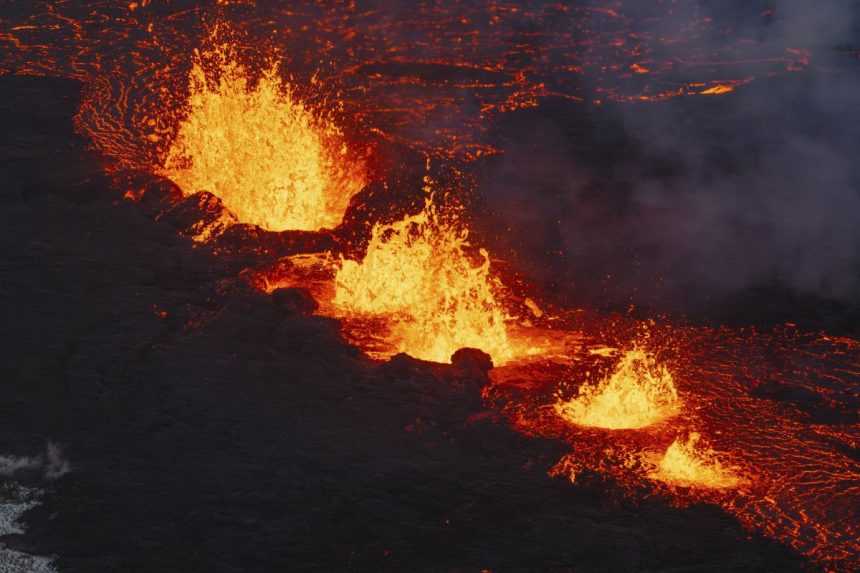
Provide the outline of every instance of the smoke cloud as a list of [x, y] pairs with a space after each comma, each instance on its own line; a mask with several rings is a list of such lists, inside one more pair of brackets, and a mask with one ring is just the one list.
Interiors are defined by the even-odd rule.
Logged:
[[[860, 300], [860, 169], [854, 155], [860, 136], [860, 67], [855, 49], [858, 43], [858, 9], [855, 2], [786, 0], [768, 2], [700, 1], [677, 3], [660, 19], [634, 13], [636, 3], [624, 2], [622, 12], [631, 18], [637, 34], [654, 41], [653, 52], [661, 61], [688, 61], [690, 44], [657, 41], [677, 35], [680, 28], [710, 18], [696, 42], [697, 54], [719, 54], [730, 62], [718, 68], [722, 79], [756, 78], [730, 95], [682, 97], [659, 103], [607, 104], [599, 106], [552, 104], [499, 128], [506, 154], [483, 173], [482, 189], [498, 226], [512, 231], [500, 241], [517, 255], [526, 271], [580, 301], [630, 302], [683, 311], [709, 304], [746, 289], [768, 286], [837, 301]], [[716, 79], [713, 66], [706, 72], [679, 65], [679, 80]], [[762, 75], [762, 60], [783, 62], [780, 73]], [[809, 66], [795, 74], [790, 68], [808, 57]], [[727, 46], [738, 46], [734, 61], [725, 58]]]
[[71, 468], [69, 463], [65, 458], [61, 449], [58, 445], [52, 442], [48, 442], [44, 453], [39, 455], [22, 457], [14, 456], [0, 456], [0, 477], [13, 478], [21, 474], [39, 474], [49, 480], [55, 480], [69, 472]]

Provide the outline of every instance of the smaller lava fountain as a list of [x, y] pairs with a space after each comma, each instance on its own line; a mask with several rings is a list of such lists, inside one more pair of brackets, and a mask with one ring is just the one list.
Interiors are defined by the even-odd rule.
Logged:
[[502, 285], [491, 275], [489, 255], [483, 248], [472, 254], [467, 232], [453, 213], [443, 213], [430, 197], [421, 212], [390, 224], [375, 224], [363, 261], [343, 260], [335, 279], [336, 290], [334, 305], [348, 314], [383, 315], [390, 317], [391, 337], [398, 350], [422, 359], [447, 362], [456, 350], [463, 347], [479, 348], [490, 354], [497, 364], [512, 359], [514, 352], [506, 328], [506, 313], [497, 296]]
[[730, 469], [721, 464], [713, 450], [699, 446], [701, 435], [696, 432], [690, 432], [686, 440], [676, 439], [667, 449], [653, 471], [648, 474], [650, 478], [673, 485], [688, 487], [701, 487], [718, 489], [735, 487], [741, 484], [742, 480]]
[[296, 98], [292, 86], [283, 82], [278, 73], [278, 62], [271, 63], [254, 85], [250, 80], [248, 70], [239, 62], [231, 43], [219, 44], [210, 38], [214, 47], [197, 52], [189, 77], [190, 94], [187, 112], [163, 161], [163, 173], [177, 183], [187, 195], [204, 189], [219, 197], [225, 206], [241, 222], [257, 225], [271, 231], [332, 228], [340, 224], [351, 197], [365, 184], [362, 164], [352, 159], [342, 133], [328, 117], [316, 113]]
[[680, 404], [672, 376], [665, 365], [658, 365], [653, 357], [641, 348], [635, 348], [624, 353], [611, 375], [596, 385], [587, 382], [580, 386], [578, 396], [566, 401], [561, 400], [554, 405], [556, 413], [567, 421], [583, 426], [589, 426], [615, 430], [643, 428], [664, 420], [678, 413]]

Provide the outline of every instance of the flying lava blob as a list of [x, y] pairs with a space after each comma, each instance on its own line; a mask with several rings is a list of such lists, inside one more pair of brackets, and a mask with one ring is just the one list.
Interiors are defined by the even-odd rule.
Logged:
[[189, 76], [189, 96], [187, 112], [163, 160], [162, 173], [179, 185], [186, 194], [206, 190], [219, 197], [225, 206], [241, 222], [257, 225], [268, 230], [314, 230], [336, 227], [340, 222], [351, 198], [365, 183], [362, 163], [352, 158], [342, 132], [330, 118], [311, 109], [296, 97], [294, 88], [279, 77], [277, 63], [272, 63], [255, 84], [251, 82], [248, 70], [239, 62], [231, 43], [216, 44], [213, 48], [197, 52]]
[[635, 348], [626, 352], [609, 376], [597, 384], [585, 383], [580, 387], [577, 396], [568, 400], [559, 400], [554, 407], [557, 414], [565, 420], [574, 424], [615, 430], [620, 429], [638, 429], [660, 422], [676, 414], [681, 406], [672, 376], [664, 365], [658, 365], [653, 357], [641, 348]]
[[731, 469], [721, 464], [713, 450], [700, 446], [701, 435], [696, 432], [690, 432], [685, 441], [677, 437], [656, 464], [655, 469], [648, 474], [650, 478], [672, 485], [686, 487], [712, 488], [717, 489], [732, 488], [737, 486], [743, 482]]
[[442, 212], [429, 197], [422, 212], [390, 224], [378, 224], [374, 226], [366, 255], [362, 261], [343, 260], [335, 278], [335, 306], [348, 314], [385, 315], [390, 317], [392, 343], [398, 350], [422, 359], [447, 362], [456, 350], [463, 347], [478, 348], [490, 354], [497, 365], [513, 358], [514, 351], [506, 329], [506, 313], [497, 296], [501, 283], [491, 275], [489, 254], [481, 248], [475, 257], [470, 256], [468, 232], [452, 214]]

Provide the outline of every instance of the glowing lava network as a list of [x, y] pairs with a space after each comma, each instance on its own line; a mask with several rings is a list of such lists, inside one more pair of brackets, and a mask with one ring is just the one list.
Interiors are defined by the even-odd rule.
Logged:
[[[382, 12], [318, 1], [281, 11], [247, 2], [220, 2], [214, 7], [159, 11], [149, 2], [104, 7], [99, 3], [34, 2], [34, 15], [0, 23], [0, 73], [65, 76], [81, 80], [86, 88], [75, 123], [116, 170], [141, 170], [168, 176], [187, 195], [206, 190], [219, 198], [231, 214], [216, 228], [202, 227], [197, 237], [205, 242], [238, 220], [271, 231], [332, 229], [340, 224], [350, 201], [371, 178], [345, 130], [363, 131], [435, 158], [465, 164], [498, 151], [484, 137], [494, 118], [556, 98], [600, 106], [605, 101], [642, 106], [674, 98], [722, 97], [745, 88], [759, 77], [801, 72], [811, 65], [809, 52], [799, 48], [738, 58], [749, 43], [740, 42], [715, 55], [707, 38], [711, 22], [698, 19], [676, 34], [636, 33], [620, 2], [526, 6], [504, 2], [470, 3], [419, 2], [403, 21], [407, 34], [396, 35]], [[860, 343], [789, 330], [772, 333], [648, 324], [655, 335], [645, 344], [617, 333], [638, 328], [589, 313], [546, 312], [528, 298], [523, 305], [537, 324], [523, 342], [517, 333], [533, 326], [518, 320], [488, 252], [473, 244], [459, 215], [428, 198], [423, 210], [394, 222], [373, 224], [366, 249], [358, 259], [318, 253], [285, 259], [270, 269], [250, 269], [256, 284], [266, 291], [289, 285], [309, 286], [320, 299], [322, 313], [342, 318], [348, 337], [376, 358], [402, 351], [427, 360], [447, 361], [459, 347], [474, 346], [489, 352], [496, 365], [486, 397], [524, 434], [563, 440], [572, 450], [550, 473], [575, 481], [588, 472], [609, 476], [632, 496], [644, 485], [680, 504], [703, 500], [718, 505], [745, 525], [781, 541], [828, 568], [849, 571], [860, 567], [860, 518], [856, 503], [860, 490], [860, 423], [840, 405], [860, 401]], [[815, 411], [769, 399], [783, 386], [819, 397]], [[209, 21], [232, 21], [246, 33], [224, 40], [213, 35]], [[563, 349], [534, 356], [539, 337], [564, 339]], [[724, 70], [730, 60], [744, 61], [744, 76], [728, 78]], [[661, 57], [667, 44], [688, 55], [684, 60]], [[654, 21], [672, 11], [672, 3], [656, 3]], [[672, 361], [662, 358], [663, 342], [672, 347]], [[627, 351], [607, 350], [609, 340]]]
[[[860, 434], [855, 413], [838, 405], [855, 402], [860, 374], [860, 343], [813, 334], [801, 334], [789, 328], [768, 334], [734, 330], [652, 325], [651, 352], [671, 347], [673, 380], [679, 401], [678, 413], [661, 422], [628, 429], [616, 429], [607, 424], [582, 424], [585, 408], [570, 409], [570, 400], [559, 400], [558, 380], [581, 379], [581, 371], [595, 372], [602, 381], [573, 400], [608, 387], [616, 372], [625, 370], [624, 361], [594, 345], [594, 339], [613, 339], [613, 331], [637, 332], [641, 325], [597, 318], [570, 317], [569, 328], [584, 329], [578, 348], [571, 352], [567, 366], [542, 363], [506, 365], [491, 372], [496, 383], [489, 391], [488, 400], [501, 404], [511, 422], [525, 434], [568, 441], [572, 449], [550, 472], [575, 482], [591, 472], [609, 476], [632, 496], [644, 486], [666, 495], [680, 505], [700, 501], [716, 504], [748, 526], [778, 539], [836, 571], [852, 571], [858, 546], [857, 496], [860, 492], [860, 467], [853, 456]], [[767, 398], [773, 391], [823, 396], [814, 411]], [[639, 374], [622, 386], [648, 385], [649, 374]], [[770, 380], [779, 375], [778, 385]]]

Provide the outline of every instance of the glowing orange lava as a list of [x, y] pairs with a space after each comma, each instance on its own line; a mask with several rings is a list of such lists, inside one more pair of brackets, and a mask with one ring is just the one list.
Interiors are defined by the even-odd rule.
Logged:
[[799, 333], [792, 327], [771, 332], [649, 324], [651, 347], [672, 347], [672, 369], [685, 374], [673, 381], [684, 403], [676, 416], [648, 431], [606, 432], [558, 416], [555, 390], [559, 379], [593, 367], [595, 360], [614, 355], [614, 348], [597, 344], [620, 329], [636, 331], [637, 327], [614, 318], [607, 322], [586, 316], [569, 324], [583, 334], [579, 346], [571, 344], [569, 363], [512, 363], [495, 370], [489, 399], [503, 403], [510, 422], [527, 435], [564, 439], [572, 449], [550, 470], [550, 474], [575, 482], [592, 472], [610, 476], [635, 497], [647, 481], [657, 492], [667, 489], [676, 503], [715, 503], [747, 527], [788, 545], [829, 571], [857, 571], [858, 537], [856, 501], [860, 487], [860, 467], [855, 456], [860, 430], [856, 415], [856, 390], [860, 376], [860, 347], [855, 340], [812, 333]]
[[489, 254], [481, 248], [474, 259], [469, 253], [468, 231], [453, 217], [444, 215], [429, 198], [423, 211], [394, 223], [374, 226], [366, 255], [361, 262], [344, 260], [335, 278], [336, 290], [334, 304], [348, 314], [388, 315], [391, 319], [391, 335], [396, 349], [422, 359], [447, 362], [456, 350], [463, 347], [479, 348], [490, 354], [497, 364], [512, 359], [514, 352], [506, 330], [504, 310], [496, 295], [501, 284], [490, 274]]
[[335, 227], [340, 223], [350, 199], [365, 183], [361, 164], [351, 159], [342, 133], [330, 120], [315, 113], [296, 98], [292, 87], [281, 80], [275, 63], [265, 70], [257, 83], [252, 85], [247, 71], [228, 44], [221, 44], [204, 53], [197, 52], [189, 77], [190, 96], [187, 117], [183, 120], [163, 162], [163, 173], [177, 183], [186, 194], [205, 190], [217, 195], [238, 220], [275, 231], [290, 229], [309, 230]]
[[735, 87], [731, 85], [722, 84], [718, 84], [718, 85], [708, 88], [700, 92], [699, 91], [700, 95], [721, 95], [735, 91]]
[[672, 376], [664, 365], [658, 365], [653, 357], [639, 347], [624, 353], [611, 375], [596, 385], [587, 382], [580, 386], [578, 396], [569, 400], [557, 402], [554, 407], [559, 416], [574, 424], [611, 429], [634, 429], [649, 426], [670, 417], [678, 412], [680, 405]]
[[701, 434], [691, 431], [686, 440], [676, 439], [667, 449], [653, 471], [648, 475], [653, 479], [673, 485], [688, 487], [720, 488], [730, 488], [738, 486], [742, 481], [732, 470], [726, 467], [718, 460], [715, 452], [711, 448], [700, 447]]
[[[406, 16], [404, 34], [390, 26], [390, 7], [324, 1], [249, 9], [250, 0], [226, 0], [170, 11], [146, 0], [125, 3], [33, 1], [31, 10], [13, 10], [0, 23], [0, 73], [74, 78], [85, 86], [75, 126], [120, 169], [149, 170], [156, 165], [188, 194], [208, 189], [232, 212], [202, 221], [191, 229], [198, 240], [209, 240], [238, 219], [273, 230], [337, 226], [350, 199], [363, 184], [363, 170], [332, 118], [291, 86], [319, 76], [343, 95], [337, 108], [377, 136], [439, 157], [473, 159], [499, 153], [486, 135], [501, 117], [555, 99], [638, 105], [644, 114], [652, 103], [678, 98], [714, 99], [739, 92], [753, 82], [819, 68], [803, 45], [774, 52], [772, 42], [750, 42], [741, 32], [721, 46], [711, 40], [721, 24], [708, 18], [680, 28], [669, 26], [680, 2], [657, 2], [647, 15], [636, 2], [612, 2], [612, 8], [564, 3], [468, 3], [416, 2]], [[593, 471], [612, 476], [623, 488], [670, 485], [674, 499], [698, 501], [718, 487], [720, 507], [747, 526], [789, 546], [831, 571], [860, 570], [860, 542], [857, 389], [860, 385], [860, 343], [823, 335], [666, 325], [667, 336], [678, 342], [675, 380], [651, 359], [626, 355], [604, 381], [585, 382], [577, 397], [560, 402], [554, 393], [559, 383], [616, 354], [619, 322], [572, 311], [562, 320], [529, 299], [522, 302], [538, 326], [526, 330], [535, 352], [522, 351], [519, 325], [508, 323], [486, 253], [468, 246], [464, 228], [429, 204], [422, 213], [375, 229], [363, 261], [339, 261], [322, 253], [298, 255], [247, 275], [263, 291], [294, 286], [307, 287], [320, 302], [319, 313], [341, 317], [346, 338], [374, 356], [403, 352], [443, 362], [460, 346], [476, 346], [490, 352], [498, 366], [491, 392], [514, 426], [529, 435], [568, 440], [571, 451], [554, 470], [570, 479]], [[209, 38], [186, 78], [188, 56], [198, 44], [201, 22], [233, 22], [251, 35], [234, 50]], [[287, 52], [296, 84], [284, 83], [273, 63], [261, 75], [241, 65], [248, 52], [271, 43]], [[755, 469], [755, 488], [737, 487], [745, 480], [728, 462]], [[684, 434], [664, 450], [677, 432], [697, 428], [721, 455], [702, 447], [698, 434]], [[643, 18], [665, 24], [660, 35], [642, 29]], [[659, 423], [651, 432], [607, 432], [599, 428], [640, 428]], [[546, 343], [535, 330], [549, 325]], [[535, 353], [533, 362], [512, 359]]]

